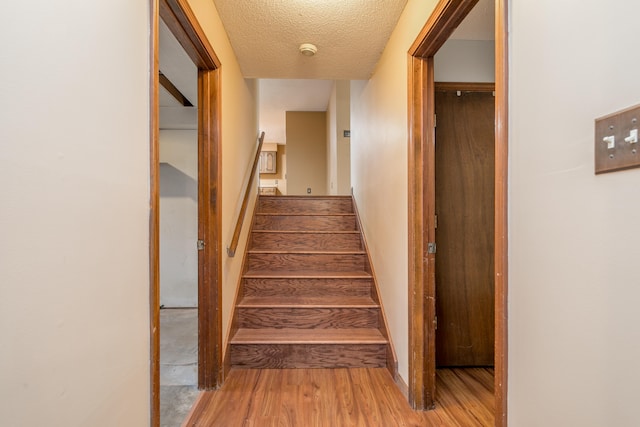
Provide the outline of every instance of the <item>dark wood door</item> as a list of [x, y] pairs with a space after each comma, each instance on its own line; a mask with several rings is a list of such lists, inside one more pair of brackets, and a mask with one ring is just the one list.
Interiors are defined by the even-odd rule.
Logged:
[[449, 366], [488, 366], [494, 364], [494, 135], [494, 97], [491, 91], [486, 92], [466, 91], [460, 85], [460, 91], [439, 89], [436, 84], [435, 104], [436, 118], [436, 213], [437, 217], [436, 240], [437, 247], [436, 262], [436, 311], [437, 319], [436, 342], [436, 365], [440, 367]]

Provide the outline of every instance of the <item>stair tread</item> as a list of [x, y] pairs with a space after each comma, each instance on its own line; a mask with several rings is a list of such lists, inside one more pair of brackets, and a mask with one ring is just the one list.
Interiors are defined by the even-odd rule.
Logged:
[[351, 200], [353, 196], [349, 195], [280, 195], [276, 196], [270, 196], [267, 198], [271, 199], [292, 200], [296, 199], [301, 200], [329, 200], [346, 199]]
[[284, 328], [280, 329], [272, 328], [251, 329], [239, 328], [231, 340], [231, 344], [386, 344], [387, 341], [378, 329], [367, 328], [357, 329], [294, 329]]
[[314, 228], [310, 229], [306, 227], [304, 228], [298, 228], [292, 227], [290, 228], [277, 229], [265, 228], [255, 228], [250, 232], [255, 233], [265, 233], [290, 234], [304, 234], [308, 235], [317, 234], [360, 234], [360, 232], [356, 230], [328, 230], [320, 228]]
[[311, 297], [307, 296], [279, 296], [257, 297], [244, 297], [237, 307], [246, 308], [321, 308], [378, 308], [379, 306], [370, 296], [315, 296]]
[[256, 212], [256, 216], [356, 216], [356, 214], [347, 212], [343, 213], [338, 213], [316, 212], [311, 211], [305, 212], [291, 212], [284, 211], [280, 212]]
[[253, 249], [248, 251], [249, 254], [303, 254], [318, 255], [334, 255], [332, 254], [341, 255], [350, 254], [359, 255], [363, 255], [367, 253], [362, 250], [322, 250], [318, 251], [310, 250], [297, 250], [267, 249], [259, 249], [257, 250]]
[[252, 232], [255, 233], [260, 233], [283, 234], [352, 234], [359, 235], [361, 231], [344, 231], [338, 230], [334, 231], [328, 230], [275, 230], [257, 229], [253, 229]]
[[255, 270], [250, 270], [244, 273], [243, 278], [280, 278], [284, 279], [299, 278], [364, 278], [368, 279], [372, 278], [371, 274], [365, 271], [309, 271], [305, 270], [295, 271], [297, 270], [281, 271]]

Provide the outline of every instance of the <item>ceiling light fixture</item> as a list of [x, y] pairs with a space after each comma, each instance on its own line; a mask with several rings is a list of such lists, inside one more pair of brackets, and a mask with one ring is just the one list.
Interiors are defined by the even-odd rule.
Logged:
[[315, 45], [308, 43], [304, 43], [300, 45], [299, 49], [302, 54], [306, 56], [313, 56], [315, 55], [317, 51], [317, 47]]

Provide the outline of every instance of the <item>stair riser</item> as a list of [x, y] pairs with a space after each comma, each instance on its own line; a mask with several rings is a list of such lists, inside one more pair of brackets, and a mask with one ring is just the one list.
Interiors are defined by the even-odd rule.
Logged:
[[303, 344], [276, 344], [266, 345], [243, 344], [239, 345], [231, 345], [231, 363], [233, 367], [263, 369], [276, 368], [280, 369], [301, 368], [373, 368], [386, 366], [386, 345], [382, 344], [362, 345], [338, 344], [315, 345]]
[[353, 251], [362, 250], [362, 244], [359, 234], [337, 234], [287, 233], [259, 233], [253, 232], [250, 249], [259, 250], [278, 250], [301, 251], [310, 250], [321, 251], [325, 250], [342, 251]]
[[[234, 314], [234, 335], [230, 339], [229, 363], [237, 368], [311, 368], [386, 367], [390, 356], [386, 334], [381, 331], [384, 321], [375, 291], [351, 197], [295, 197], [259, 197], [243, 268], [244, 276]], [[361, 297], [346, 300], [346, 296]]]
[[356, 222], [355, 217], [351, 215], [343, 216], [302, 216], [280, 215], [257, 215], [255, 220], [254, 227], [255, 230], [273, 230], [296, 231], [356, 231]]
[[361, 328], [379, 328], [379, 309], [373, 308], [238, 308], [238, 327], [251, 329], [270, 328], [320, 329]]
[[244, 295], [249, 296], [278, 296], [282, 295], [297, 296], [315, 296], [319, 295], [334, 296], [367, 296], [371, 295], [371, 279], [244, 279]]
[[303, 214], [307, 213], [322, 214], [334, 213], [332, 214], [352, 213], [354, 212], [351, 198], [343, 199], [320, 199], [294, 198], [290, 199], [266, 198], [261, 198], [258, 207], [258, 213], [288, 213]]
[[249, 254], [247, 263], [249, 271], [289, 272], [293, 271], [322, 272], [326, 271], [341, 272], [364, 271], [365, 263], [365, 255], [307, 254], [268, 254]]

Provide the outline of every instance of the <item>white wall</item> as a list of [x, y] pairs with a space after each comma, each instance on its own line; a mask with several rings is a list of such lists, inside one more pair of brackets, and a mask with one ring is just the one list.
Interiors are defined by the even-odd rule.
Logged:
[[448, 40], [444, 44], [438, 51], [434, 57], [434, 78], [436, 82], [463, 82], [486, 83], [495, 81], [495, 45], [494, 41], [476, 40]]
[[327, 180], [326, 187], [328, 195], [334, 195], [338, 194], [337, 185], [337, 162], [337, 108], [336, 103], [337, 93], [336, 80], [334, 83], [326, 112], [327, 122], [327, 152], [326, 156], [327, 160]]
[[8, 17], [0, 28], [0, 159], [0, 325], [0, 412], [3, 426], [144, 426], [149, 424], [149, 152], [149, 3], [120, 0], [81, 2], [36, 0], [27, 2], [14, 1], [3, 4], [3, 16]]
[[342, 195], [349, 195], [351, 190], [351, 177], [350, 138], [344, 136], [344, 130], [350, 130], [350, 81], [344, 80], [340, 80], [336, 82], [336, 164], [336, 180], [337, 194]]
[[227, 257], [226, 248], [231, 240], [244, 190], [257, 148], [258, 126], [257, 111], [258, 89], [257, 81], [243, 78], [236, 58], [214, 4], [211, 0], [188, 0], [201, 25], [222, 64], [221, 72], [222, 84], [222, 159], [222, 239], [223, 251], [222, 316], [224, 336], [225, 341], [229, 324], [230, 316], [239, 280], [248, 231], [252, 215], [258, 183], [256, 178], [240, 241], [235, 257]]
[[335, 80], [327, 108], [327, 193], [333, 195], [347, 195], [351, 194], [351, 142], [350, 138], [344, 136], [344, 130], [351, 130], [351, 82], [348, 80]]
[[169, 307], [197, 307], [198, 299], [198, 257], [196, 245], [198, 233], [198, 173], [197, 130], [176, 130], [162, 129], [160, 133], [160, 277], [160, 304]]
[[398, 358], [399, 374], [408, 383], [408, 294], [407, 167], [407, 146], [408, 142], [407, 123], [407, 51], [417, 36], [437, 2], [433, 0], [409, 0], [370, 81], [352, 81], [351, 89], [351, 179], [380, 288], [383, 303]]
[[640, 91], [637, 18], [640, 14], [640, 3], [632, 1], [539, 1], [511, 0], [510, 128], [509, 383], [509, 419], [512, 426], [640, 426], [637, 402], [640, 391], [640, 311], [638, 307], [640, 295], [640, 169], [594, 176], [594, 119], [640, 102]]

